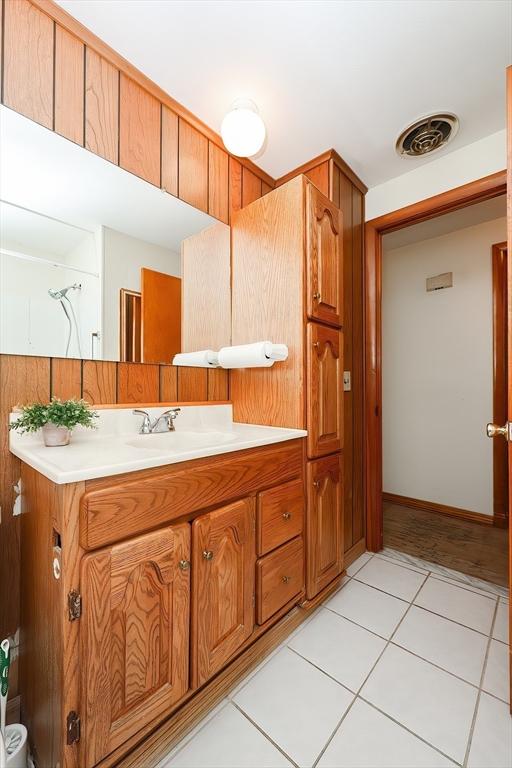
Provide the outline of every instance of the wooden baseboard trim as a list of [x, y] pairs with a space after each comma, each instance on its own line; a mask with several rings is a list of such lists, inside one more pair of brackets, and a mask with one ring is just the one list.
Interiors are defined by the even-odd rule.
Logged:
[[366, 540], [364, 537], [350, 547], [344, 554], [344, 567], [347, 568], [359, 557], [366, 551]]
[[383, 501], [424, 511], [436, 513], [459, 518], [480, 524], [489, 525], [494, 525], [494, 519], [492, 515], [486, 515], [434, 502], [421, 500], [395, 494], [384, 492], [382, 495]]

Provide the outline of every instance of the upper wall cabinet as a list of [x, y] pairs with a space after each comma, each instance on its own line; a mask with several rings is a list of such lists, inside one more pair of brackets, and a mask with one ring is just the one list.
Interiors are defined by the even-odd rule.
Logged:
[[307, 188], [307, 252], [308, 256], [307, 291], [307, 311], [309, 317], [339, 327], [342, 323], [342, 282], [343, 264], [341, 256], [342, 248], [340, 212], [314, 185], [309, 184]]

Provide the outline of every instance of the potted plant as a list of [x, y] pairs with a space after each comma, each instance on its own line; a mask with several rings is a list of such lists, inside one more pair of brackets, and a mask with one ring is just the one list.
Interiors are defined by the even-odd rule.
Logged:
[[8, 427], [17, 431], [21, 434], [28, 432], [35, 432], [42, 428], [44, 444], [50, 447], [69, 445], [72, 429], [78, 425], [89, 428], [95, 428], [94, 421], [99, 415], [91, 409], [88, 403], [83, 400], [72, 399], [64, 401], [53, 397], [49, 404], [35, 403], [21, 407], [21, 415]]

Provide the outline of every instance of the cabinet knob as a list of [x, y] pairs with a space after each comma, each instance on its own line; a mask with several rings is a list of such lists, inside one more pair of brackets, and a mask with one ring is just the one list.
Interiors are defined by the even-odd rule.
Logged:
[[289, 520], [291, 517], [291, 513], [286, 511], [287, 512], [283, 512], [282, 517], [285, 520]]
[[180, 570], [185, 571], [190, 569], [190, 561], [184, 559], [179, 561], [178, 565], [180, 569]]
[[282, 582], [286, 584], [290, 582], [291, 578], [290, 576], [282, 576]]
[[203, 558], [208, 561], [212, 560], [213, 558], [213, 552], [210, 550], [204, 550], [202, 554]]
[[321, 299], [321, 294], [319, 292], [315, 292], [313, 295], [313, 299], [317, 301], [320, 301]]
[[313, 342], [313, 347], [315, 348], [319, 348], [320, 344], [318, 341], [314, 341], [316, 342]]
[[314, 480], [313, 483], [314, 488], [318, 489], [320, 486], [320, 481], [318, 480]]

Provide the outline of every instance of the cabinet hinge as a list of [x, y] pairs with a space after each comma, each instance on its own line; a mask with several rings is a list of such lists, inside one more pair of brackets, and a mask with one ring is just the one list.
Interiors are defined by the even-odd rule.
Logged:
[[76, 590], [71, 590], [68, 594], [68, 615], [69, 621], [73, 621], [79, 619], [82, 613], [82, 601], [81, 594]]
[[67, 745], [71, 745], [80, 741], [80, 728], [81, 724], [79, 715], [74, 711], [70, 711], [67, 716], [66, 725], [66, 731], [67, 735], [66, 740]]
[[252, 597], [252, 607], [255, 607], [256, 602], [255, 598], [255, 594], [253, 594]]

